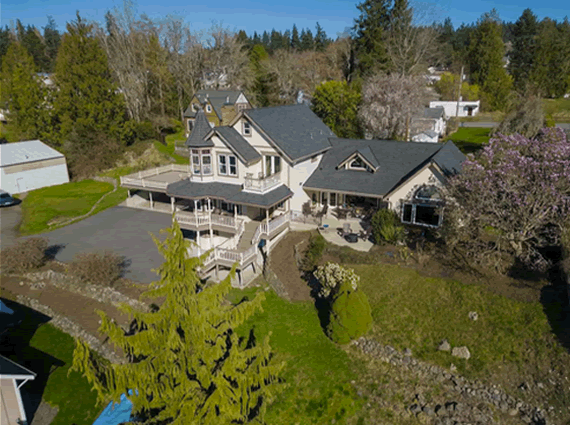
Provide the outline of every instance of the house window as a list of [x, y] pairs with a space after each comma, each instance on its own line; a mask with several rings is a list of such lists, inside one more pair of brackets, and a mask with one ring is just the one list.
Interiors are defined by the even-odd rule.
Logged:
[[211, 113], [212, 112], [212, 108], [210, 104], [207, 104], [206, 107], [206, 111], [207, 113]]
[[354, 160], [351, 161], [349, 167], [352, 169], [357, 169], [361, 170], [366, 169], [366, 166], [360, 157], [357, 156]]
[[247, 136], [251, 136], [251, 125], [249, 122], [245, 121], [243, 123], [242, 131], [243, 135]]
[[193, 122], [190, 120], [188, 120], [187, 123], [188, 132], [191, 132], [192, 130], [192, 126]]
[[441, 200], [441, 196], [439, 190], [436, 186], [430, 185], [428, 186], [423, 186], [418, 189], [415, 194], [415, 199], [424, 200], [430, 200], [437, 201]]
[[278, 203], [275, 208], [279, 210], [284, 210], [285, 208], [285, 201]]
[[312, 195], [312, 203], [315, 204], [317, 203], [317, 192], [313, 192]]
[[404, 223], [429, 227], [439, 227], [441, 220], [441, 207], [432, 205], [416, 204], [403, 204], [401, 221]]
[[327, 205], [327, 192], [321, 192], [321, 204], [323, 205]]
[[197, 175], [201, 174], [200, 159], [199, 150], [192, 150], [192, 172]]
[[240, 112], [247, 109], [247, 103], [239, 103], [238, 105], [237, 103], [237, 108], [238, 112]]
[[332, 192], [330, 194], [330, 205], [332, 206], [336, 206], [336, 193]]
[[265, 176], [267, 177], [280, 172], [282, 167], [281, 166], [281, 158], [278, 156], [265, 155]]
[[192, 106], [192, 110], [194, 113], [197, 112], [197, 108], [198, 109], [196, 104], [193, 103], [191, 106]]
[[405, 204], [403, 207], [402, 220], [402, 222], [411, 224], [412, 222], [412, 217], [413, 205], [409, 204]]
[[224, 175], [237, 176], [237, 158], [232, 155], [222, 155], [222, 154], [218, 156], [219, 174]]
[[210, 153], [210, 150], [202, 150], [201, 158], [202, 162], [202, 171], [203, 175], [210, 175], [213, 173], [212, 164], [212, 157]]
[[229, 156], [229, 175], [233, 176], [237, 176], [237, 160], [235, 156]]
[[219, 174], [222, 175], [227, 175], [227, 170], [226, 155], [219, 155], [218, 158]]

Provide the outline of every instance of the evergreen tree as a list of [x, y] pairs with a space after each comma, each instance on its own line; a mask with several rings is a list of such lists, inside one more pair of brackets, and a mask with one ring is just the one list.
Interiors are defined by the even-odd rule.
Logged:
[[57, 25], [54, 20], [52, 16], [48, 16], [48, 24], [44, 27], [44, 31], [43, 36], [45, 44], [45, 53], [47, 57], [45, 72], [49, 72], [50, 73], [54, 71], [56, 62], [57, 54], [61, 39], [61, 35], [57, 29]]
[[15, 41], [10, 44], [2, 62], [1, 85], [1, 102], [2, 108], [8, 110], [9, 126], [19, 139], [39, 139], [50, 142], [48, 135], [51, 127], [49, 110], [46, 98], [47, 92], [43, 84], [36, 75], [36, 67], [32, 57], [21, 43]]
[[5, 55], [12, 40], [12, 35], [10, 30], [7, 25], [3, 28], [0, 27], [0, 67], [2, 64], [3, 58]]
[[516, 87], [520, 90], [526, 90], [526, 84], [529, 80], [529, 77], [533, 66], [536, 53], [536, 37], [538, 29], [538, 23], [537, 18], [530, 9], [525, 9], [520, 17], [513, 26], [513, 34], [512, 49], [509, 55], [510, 62], [509, 69]]
[[285, 30], [282, 36], [282, 42], [283, 48], [287, 49], [287, 50], [291, 49], [291, 31], [289, 30]]
[[261, 38], [257, 32], [255, 30], [252, 39], [252, 45], [254, 46], [261, 43]]
[[239, 30], [236, 37], [237, 41], [242, 44], [248, 47], [251, 47], [250, 41], [251, 43], [251, 41], [244, 30]]
[[300, 43], [301, 43], [300, 47], [302, 51], [313, 50], [315, 46], [314, 44], [314, 40], [313, 35], [310, 29], [303, 29], [301, 33]]
[[386, 49], [384, 42], [384, 32], [387, 28], [389, 24], [389, 7], [391, 2], [388, 0], [366, 0], [356, 6], [360, 12], [360, 16], [355, 20], [354, 31], [354, 38], [356, 54], [356, 58], [358, 62], [358, 68], [361, 75], [367, 74], [371, 74], [380, 69], [386, 69], [388, 60]]
[[311, 108], [335, 134], [336, 136], [344, 138], [358, 138], [362, 136], [359, 126], [357, 114], [361, 98], [361, 94], [359, 88], [344, 81], [328, 81], [317, 86], [313, 95]]
[[437, 26], [437, 31], [438, 35], [437, 40], [439, 44], [438, 54], [438, 60], [440, 64], [447, 68], [451, 67], [453, 63], [455, 58], [455, 54], [453, 46], [453, 41], [455, 33], [451, 18], [447, 17], [443, 23]]
[[22, 38], [20, 40], [21, 44], [25, 47], [33, 58], [37, 71], [41, 72], [45, 72], [47, 65], [47, 59], [44, 44], [40, 32], [33, 26], [29, 25], [24, 29], [20, 22], [19, 29]]
[[54, 110], [60, 122], [59, 134], [61, 142], [70, 134], [75, 125], [93, 128], [108, 134], [118, 134], [120, 128], [124, 121], [124, 102], [116, 87], [113, 83], [106, 56], [98, 41], [92, 34], [92, 26], [88, 24], [77, 13], [77, 20], [67, 24], [67, 32], [63, 36], [57, 57], [55, 75], [55, 82], [58, 88], [55, 96]]
[[261, 42], [265, 49], [270, 49], [270, 37], [266, 30], [263, 33]]
[[490, 12], [483, 15], [478, 24], [471, 38], [469, 55], [471, 78], [473, 83], [479, 85], [484, 93], [487, 104], [492, 110], [503, 110], [507, 105], [508, 99], [512, 85], [512, 80], [505, 70], [503, 59], [505, 51], [504, 44], [502, 38], [502, 27], [496, 16], [496, 10]]
[[316, 26], [316, 32], [314, 40], [316, 50], [321, 52], [325, 50], [325, 49], [329, 43], [326, 33], [317, 21]]
[[290, 44], [292, 49], [295, 50], [299, 50], [301, 46], [300, 38], [298, 30], [295, 24], [294, 24], [292, 29], [291, 36], [291, 40]]
[[282, 34], [274, 29], [273, 29], [271, 33], [270, 40], [270, 50], [273, 51], [280, 49], [284, 47], [283, 42], [283, 38]]
[[96, 391], [100, 402], [106, 401], [109, 395], [115, 400], [130, 389], [134, 390], [131, 398], [134, 413], [153, 423], [185, 424], [217, 424], [244, 423], [263, 418], [266, 406], [274, 394], [277, 377], [283, 365], [272, 365], [268, 335], [259, 344], [251, 331], [248, 338], [240, 338], [234, 330], [263, 307], [264, 293], [260, 292], [250, 301], [243, 300], [237, 304], [228, 303], [227, 296], [231, 289], [230, 278], [235, 274], [234, 270], [220, 284], [202, 285], [196, 270], [201, 262], [199, 258], [188, 258], [187, 251], [189, 244], [184, 238], [175, 219], [165, 241], [154, 240], [165, 261], [158, 270], [160, 281], [152, 284], [142, 297], [147, 298], [164, 297], [164, 302], [156, 311], [142, 312], [124, 304], [121, 309], [134, 319], [129, 335], [103, 312], [98, 312], [102, 322], [100, 329], [113, 343], [122, 348], [129, 363], [109, 365], [97, 359], [84, 342], [77, 340], [72, 369], [83, 373]]

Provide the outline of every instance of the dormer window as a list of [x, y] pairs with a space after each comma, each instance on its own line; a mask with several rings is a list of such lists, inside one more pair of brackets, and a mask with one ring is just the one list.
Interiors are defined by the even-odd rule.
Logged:
[[366, 166], [363, 161], [358, 155], [354, 160], [351, 161], [349, 167], [350, 169], [354, 169], [365, 170], [366, 168]]
[[207, 104], [205, 108], [207, 113], [211, 113], [212, 112], [212, 108], [210, 104]]
[[198, 109], [196, 104], [193, 103], [192, 106], [192, 110], [195, 114], [196, 113]]
[[251, 136], [251, 125], [249, 122], [245, 121], [244, 120], [243, 125], [242, 132], [244, 136]]

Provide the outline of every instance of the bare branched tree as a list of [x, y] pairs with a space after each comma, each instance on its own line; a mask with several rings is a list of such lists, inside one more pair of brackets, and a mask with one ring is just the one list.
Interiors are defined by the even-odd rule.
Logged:
[[379, 73], [369, 78], [363, 86], [362, 95], [362, 100], [358, 115], [368, 135], [374, 138], [393, 138], [399, 140], [409, 140], [411, 118], [422, 110], [427, 98], [427, 89], [425, 81], [422, 77]]
[[209, 32], [206, 44], [207, 49], [204, 53], [204, 67], [202, 71], [202, 75], [203, 81], [208, 82], [211, 87], [215, 89], [230, 88], [245, 90], [251, 87], [254, 79], [254, 74], [250, 64], [249, 57], [244, 45], [238, 40], [236, 35], [228, 29], [224, 28], [220, 25], [214, 25]]
[[296, 57], [295, 53], [284, 49], [279, 49], [269, 58], [263, 62], [263, 67], [272, 80], [276, 87], [277, 96], [276, 103], [292, 103], [295, 99], [301, 84], [299, 77], [299, 62]]

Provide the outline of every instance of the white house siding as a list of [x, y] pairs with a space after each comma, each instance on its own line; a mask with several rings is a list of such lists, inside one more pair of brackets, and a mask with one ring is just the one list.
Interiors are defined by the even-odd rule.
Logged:
[[319, 165], [323, 156], [322, 154], [310, 159], [306, 160], [294, 166], [290, 174], [288, 186], [294, 194], [290, 202], [290, 210], [302, 211], [302, 205], [308, 201], [310, 201], [310, 198], [303, 188], [304, 183], [316, 169]]
[[432, 165], [430, 165], [414, 176], [389, 195], [386, 199], [389, 208], [399, 213], [400, 211], [400, 200], [408, 199], [412, 196], [414, 191], [423, 185], [435, 185], [439, 187], [444, 183], [444, 176]]
[[473, 107], [472, 116], [474, 116], [478, 114], [480, 107], [480, 101], [459, 101], [459, 116], [457, 113], [457, 101], [431, 101], [429, 106], [430, 108], [443, 107], [445, 111], [446, 117], [465, 117], [469, 116], [468, 111], [468, 107]]
[[1, 168], [0, 177], [0, 188], [10, 193], [15, 194], [50, 186], [57, 185], [69, 182], [69, 177], [65, 158], [55, 158], [46, 160], [22, 164], [8, 165]]

